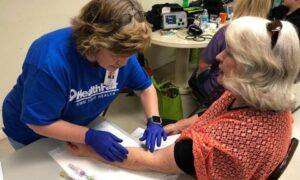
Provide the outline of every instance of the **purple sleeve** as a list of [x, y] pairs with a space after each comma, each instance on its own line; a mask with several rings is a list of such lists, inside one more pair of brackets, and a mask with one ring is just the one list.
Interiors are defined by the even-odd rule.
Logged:
[[226, 26], [224, 26], [216, 32], [216, 33], [211, 40], [208, 45], [204, 50], [202, 57], [203, 60], [204, 58], [205, 63], [210, 64], [214, 64], [216, 61], [216, 56], [225, 49], [226, 45], [225, 38], [225, 34]]

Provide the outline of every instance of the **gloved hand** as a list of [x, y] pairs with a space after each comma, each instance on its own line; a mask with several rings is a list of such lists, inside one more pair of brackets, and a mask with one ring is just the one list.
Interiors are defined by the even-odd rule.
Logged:
[[117, 161], [122, 162], [123, 160], [127, 158], [128, 150], [118, 143], [120, 143], [123, 141], [111, 133], [104, 131], [100, 131], [92, 129], [89, 129], [86, 133], [85, 138], [85, 142], [86, 144], [91, 146], [98, 154], [108, 161], [112, 161], [110, 162]]
[[146, 140], [146, 148], [153, 152], [155, 147], [155, 142], [157, 142], [157, 146], [160, 147], [161, 143], [161, 138], [163, 138], [164, 142], [167, 138], [167, 135], [162, 126], [158, 124], [150, 123], [148, 123], [147, 127], [143, 135], [139, 140], [142, 141]]

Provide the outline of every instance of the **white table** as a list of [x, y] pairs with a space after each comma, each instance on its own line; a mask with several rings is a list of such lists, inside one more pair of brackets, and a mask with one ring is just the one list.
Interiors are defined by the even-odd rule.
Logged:
[[175, 55], [175, 82], [173, 83], [179, 87], [182, 94], [186, 94], [188, 92], [187, 83], [187, 75], [188, 71], [189, 59], [190, 49], [193, 48], [203, 48], [207, 46], [210, 40], [206, 39], [205, 41], [200, 42], [184, 39], [187, 35], [187, 29], [180, 29], [182, 30], [178, 30], [176, 34], [172, 35], [161, 35], [159, 30], [152, 32], [151, 39], [151, 43], [160, 46], [175, 48], [176, 48]]
[[[46, 139], [41, 139], [31, 144], [26, 146], [10, 155], [1, 159], [2, 168], [3, 170], [4, 180], [17, 180], [21, 179], [28, 180], [26, 179], [35, 180], [60, 180], [64, 179], [58, 174], [63, 170], [56, 162], [48, 153], [50, 151], [57, 148], [57, 147], [62, 145], [63, 142], [54, 139], [44, 138]], [[177, 179], [188, 180], [192, 179], [192, 177], [187, 175], [182, 175]], [[104, 118], [98, 118], [92, 122], [91, 127], [95, 126], [95, 123], [99, 123], [99, 121], [104, 120]], [[128, 132], [121, 130], [129, 136]], [[131, 123], [136, 129], [135, 123]], [[123, 178], [126, 179], [126, 177]]]

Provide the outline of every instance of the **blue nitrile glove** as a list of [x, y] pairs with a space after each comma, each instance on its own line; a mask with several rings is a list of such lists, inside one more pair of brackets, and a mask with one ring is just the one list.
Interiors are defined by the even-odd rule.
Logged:
[[158, 124], [150, 123], [148, 123], [147, 127], [143, 135], [139, 140], [142, 141], [146, 140], [146, 148], [153, 152], [155, 147], [155, 142], [157, 142], [157, 146], [160, 147], [161, 143], [161, 138], [163, 138], [164, 142], [167, 138], [167, 135], [162, 126]]
[[127, 158], [128, 151], [120, 143], [123, 141], [111, 133], [104, 131], [100, 131], [92, 129], [89, 129], [86, 133], [85, 138], [85, 142], [86, 144], [91, 146], [98, 154], [108, 161], [118, 161], [122, 162], [123, 160]]

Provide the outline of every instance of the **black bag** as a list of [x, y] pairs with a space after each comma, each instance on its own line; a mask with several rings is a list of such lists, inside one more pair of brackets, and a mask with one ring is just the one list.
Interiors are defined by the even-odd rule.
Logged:
[[222, 1], [223, 0], [203, 0], [203, 5], [206, 10], [207, 8], [207, 10], [210, 16], [211, 14], [216, 15], [218, 16], [220, 12], [225, 12], [223, 5], [224, 5]]
[[173, 12], [179, 11], [183, 11], [183, 9], [179, 4], [175, 3], [167, 3], [163, 4], [157, 4], [153, 5], [151, 11], [146, 12], [146, 14], [145, 15], [148, 22], [153, 25], [152, 30], [154, 31], [160, 29], [161, 29], [162, 23], [162, 8], [165, 7], [170, 7], [170, 11]]

